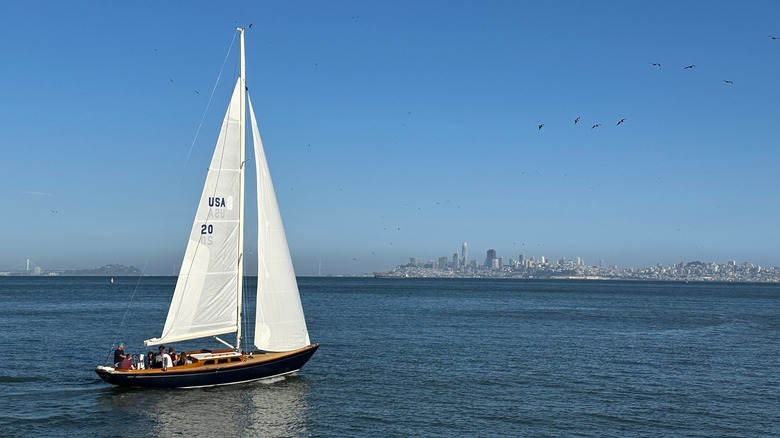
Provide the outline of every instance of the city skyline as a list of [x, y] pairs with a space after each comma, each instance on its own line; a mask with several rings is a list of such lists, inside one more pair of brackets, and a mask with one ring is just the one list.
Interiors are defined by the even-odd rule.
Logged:
[[666, 266], [660, 265], [638, 268], [620, 268], [616, 266], [587, 266], [579, 257], [574, 261], [570, 260], [546, 261], [543, 256], [540, 261], [528, 260], [511, 260], [509, 265], [496, 265], [488, 266], [487, 259], [484, 265], [473, 263], [465, 267], [458, 267], [455, 260], [449, 264], [443, 256], [438, 262], [421, 262], [412, 256], [407, 264], [398, 266], [388, 272], [374, 273], [376, 277], [415, 278], [490, 278], [546, 280], [616, 280], [649, 281], [722, 282], [761, 283], [780, 283], [780, 267], [761, 267], [748, 262], [737, 264], [735, 260], [723, 263], [692, 261]]
[[[623, 265], [619, 263], [608, 263], [603, 259], [596, 259], [595, 263], [578, 256], [569, 257], [560, 255], [549, 256], [542, 254], [530, 254], [522, 253], [512, 254], [508, 259], [492, 247], [485, 251], [485, 258], [468, 258], [463, 256], [464, 252], [454, 254], [450, 257], [442, 256], [428, 258], [412, 256], [408, 257], [408, 265], [438, 265], [437, 269], [441, 269], [441, 261], [446, 259], [447, 269], [452, 269], [454, 264], [456, 269], [466, 266], [481, 267], [492, 269], [499, 269], [503, 267], [514, 267], [514, 263], [525, 264], [525, 266], [537, 265], [574, 263], [578, 266], [605, 267], [615, 268], [638, 269], [656, 266], [675, 266], [688, 263], [745, 264], [760, 266], [752, 261], [731, 259], [721, 260], [678, 260], [672, 263], [658, 261], [647, 265], [637, 266]], [[780, 267], [780, 266], [764, 265], [762, 267]], [[464, 242], [462, 247], [466, 248], [467, 242]], [[404, 266], [404, 263], [400, 263], [396, 266]]]
[[[79, 269], [114, 263], [136, 266], [153, 275], [171, 275], [180, 264], [219, 125], [235, 62], [227, 57], [237, 26], [251, 26], [246, 35], [247, 75], [297, 274], [355, 274], [386, 271], [411, 254], [449, 248], [436, 258], [458, 252], [455, 239], [468, 241], [471, 253], [493, 248], [500, 254], [548, 254], [634, 267], [691, 260], [744, 260], [764, 266], [780, 266], [780, 235], [774, 231], [780, 210], [772, 189], [778, 185], [780, 87], [776, 79], [780, 66], [780, 36], [780, 4], [763, 0], [744, 5], [708, 2], [596, 3], [507, 2], [361, 2], [274, 4], [236, 3], [232, 9], [197, 0], [185, 8], [175, 4], [111, 4], [89, 1], [78, 4], [9, 2], [0, 6], [0, 34], [4, 37], [2, 82], [0, 186], [5, 207], [0, 215], [0, 272], [30, 259], [44, 268]], [[247, 247], [250, 263], [256, 248]]]

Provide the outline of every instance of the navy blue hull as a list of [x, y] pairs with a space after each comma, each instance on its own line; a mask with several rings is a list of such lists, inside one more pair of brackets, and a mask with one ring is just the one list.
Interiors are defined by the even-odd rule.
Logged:
[[119, 372], [98, 368], [95, 372], [107, 383], [128, 387], [175, 388], [201, 387], [234, 384], [287, 374], [301, 369], [314, 353], [319, 345], [315, 344], [293, 354], [271, 360], [250, 361], [244, 364], [233, 364], [218, 368], [213, 367], [206, 369], [190, 369], [177, 371], [175, 366], [167, 371], [158, 371], [151, 373]]

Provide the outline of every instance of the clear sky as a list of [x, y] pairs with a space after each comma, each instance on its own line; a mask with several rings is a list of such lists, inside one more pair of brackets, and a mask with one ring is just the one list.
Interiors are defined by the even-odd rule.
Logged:
[[467, 241], [471, 258], [482, 260], [490, 247], [506, 260], [520, 255], [575, 258], [627, 267], [696, 260], [780, 266], [780, 201], [780, 38], [780, 1], [682, 1], [627, 2], [517, 1], [159, 2], [0, 2], [0, 191], [0, 270], [22, 266], [27, 258], [45, 269], [86, 268], [114, 263], [144, 267], [149, 274], [171, 274], [180, 263], [235, 72], [235, 55], [231, 54], [210, 106], [206, 107], [238, 26], [247, 26], [248, 81], [298, 275], [327, 274], [352, 274], [386, 270], [411, 258], [451, 257]]

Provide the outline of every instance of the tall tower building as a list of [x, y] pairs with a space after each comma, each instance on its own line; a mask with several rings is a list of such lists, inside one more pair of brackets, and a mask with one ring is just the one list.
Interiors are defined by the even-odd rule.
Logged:
[[468, 255], [468, 247], [466, 242], [463, 242], [462, 247], [462, 251], [461, 256], [462, 254], [462, 264], [463, 266], [467, 266], [469, 262]]
[[493, 260], [497, 260], [496, 251], [493, 249], [489, 249], [487, 252], [487, 256], [485, 264], [486, 267], [492, 267], [493, 265]]

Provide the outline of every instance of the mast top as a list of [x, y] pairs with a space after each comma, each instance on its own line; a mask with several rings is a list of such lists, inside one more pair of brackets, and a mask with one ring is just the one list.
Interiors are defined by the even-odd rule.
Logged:
[[[239, 41], [240, 69], [239, 74], [240, 78], [244, 81], [244, 89], [246, 92], [246, 83], [245, 85], [246, 78], [245, 65], [244, 42], [244, 35], [245, 27], [238, 27], [239, 35], [240, 36]], [[243, 110], [243, 104], [242, 106], [242, 112]]]

